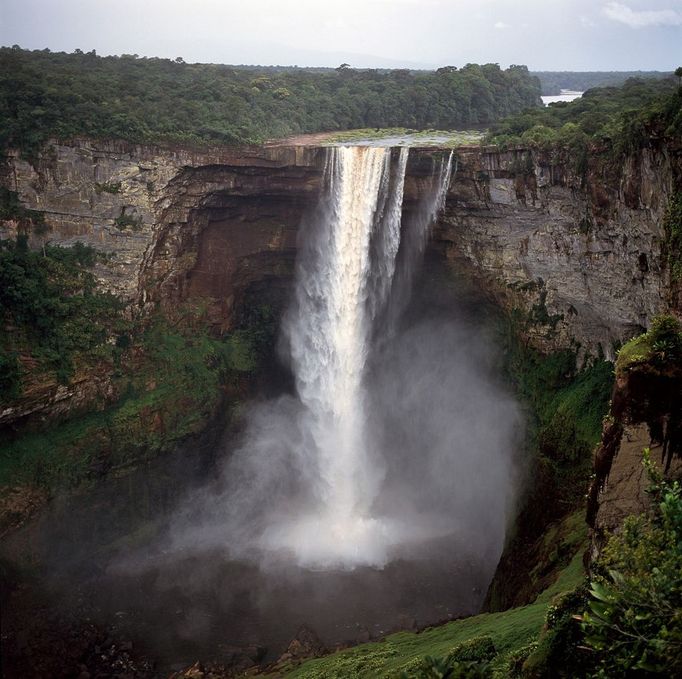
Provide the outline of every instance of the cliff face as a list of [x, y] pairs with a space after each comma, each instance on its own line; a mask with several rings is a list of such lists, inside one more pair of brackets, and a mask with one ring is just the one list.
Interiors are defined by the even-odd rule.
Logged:
[[[230, 326], [245, 290], [254, 285], [277, 287], [291, 277], [297, 227], [304, 212], [319, 193], [325, 150], [311, 146], [192, 150], [172, 147], [81, 141], [68, 146], [52, 144], [33, 165], [13, 153], [7, 158], [5, 183], [28, 208], [44, 211], [49, 233], [32, 237], [36, 246], [45, 241], [68, 245], [79, 239], [113, 256], [95, 270], [104, 288], [143, 305], [156, 301], [170, 309], [181, 300], [200, 298], [209, 305], [211, 322], [223, 330]], [[571, 158], [555, 160], [521, 150], [504, 152], [482, 148], [459, 149], [444, 213], [434, 232], [433, 245], [444, 249], [454, 266], [465, 267], [505, 308], [520, 310], [532, 341], [546, 350], [578, 343], [584, 350], [613, 358], [613, 345], [638, 333], [666, 306], [667, 276], [661, 265], [662, 217], [681, 171], [680, 151], [655, 145], [630, 158], [623, 167], [613, 168], [594, 158], [579, 177], [568, 169]], [[405, 190], [408, 205], [417, 198], [423, 178], [432, 170], [430, 149], [412, 150]], [[0, 238], [11, 234], [17, 225], [6, 221], [0, 230]]]
[[571, 159], [556, 160], [523, 150], [504, 152], [482, 149], [460, 151], [458, 170], [451, 185], [445, 211], [434, 237], [443, 243], [449, 257], [460, 266], [465, 266], [506, 309], [518, 309], [522, 326], [534, 344], [546, 350], [579, 344], [582, 350], [614, 359], [614, 346], [641, 332], [667, 305], [668, 273], [662, 269], [662, 245], [664, 237], [661, 221], [681, 171], [679, 152], [661, 145], [643, 150], [622, 167], [614, 168], [597, 156], [578, 176], [569, 170]]
[[[207, 228], [211, 231], [221, 228], [230, 233], [232, 259], [227, 268], [231, 270], [233, 262], [256, 251], [292, 247], [282, 236], [284, 227], [295, 232], [302, 206], [302, 198], [318, 190], [321, 154], [316, 148], [294, 148], [216, 149], [203, 152], [175, 147], [138, 146], [120, 142], [94, 142], [83, 140], [67, 146], [52, 143], [32, 164], [12, 152], [6, 160], [4, 184], [17, 193], [24, 205], [43, 212], [49, 231], [43, 236], [32, 236], [33, 245], [38, 246], [46, 240], [53, 244], [68, 245], [79, 240], [111, 255], [110, 262], [98, 264], [96, 272], [102, 287], [130, 301], [158, 300], [165, 295], [177, 296], [169, 282], [181, 285], [176, 273], [189, 271], [197, 262], [197, 234]], [[0, 238], [12, 235], [18, 225], [6, 221], [0, 230]], [[224, 262], [208, 262], [214, 268], [223, 266]], [[193, 290], [202, 290], [202, 284], [194, 282]], [[206, 264], [206, 252], [202, 253], [201, 264]]]
[[[198, 150], [173, 146], [139, 146], [126, 143], [80, 140], [69, 145], [51, 144], [31, 163], [10, 152], [3, 165], [3, 184], [17, 194], [25, 207], [43, 212], [48, 231], [31, 235], [32, 246], [85, 242], [110, 255], [94, 269], [101, 285], [144, 312], [160, 306], [170, 318], [189, 305], [201, 310], [202, 321], [215, 333], [229, 331], [254, 302], [282, 308], [292, 279], [298, 226], [307, 208], [315, 204], [320, 191], [326, 151], [316, 146], [276, 146]], [[668, 275], [662, 265], [662, 216], [682, 173], [680, 150], [656, 143], [614, 168], [598, 155], [578, 172], [572, 158], [554, 159], [523, 150], [505, 151], [474, 147], [459, 149], [445, 207], [430, 244], [459, 269], [467, 271], [497, 302], [510, 311], [530, 341], [545, 350], [579, 346], [582, 351], [614, 357], [614, 345], [637, 334], [668, 304]], [[0, 413], [0, 424], [9, 425], [25, 418], [58, 418], [117, 397], [106, 366], [96, 374], [79, 374], [68, 387], [49, 380], [33, 384], [19, 401]], [[413, 210], [441, 150], [412, 149], [406, 175], [405, 210]], [[0, 221], [0, 238], [16, 234], [20, 224]]]
[[[315, 148], [218, 149], [201, 152], [182, 148], [138, 146], [116, 142], [83, 141], [68, 146], [52, 144], [31, 164], [12, 152], [3, 165], [3, 185], [17, 194], [24, 205], [44, 213], [46, 228], [44, 233], [31, 232], [30, 243], [36, 249], [47, 243], [69, 246], [79, 240], [107, 254], [107, 260], [96, 264], [94, 272], [101, 287], [129, 302], [131, 316], [140, 305], [148, 311], [160, 304], [172, 318], [179, 302], [193, 302], [204, 309], [204, 318], [218, 330], [227, 330], [234, 322], [234, 310], [251, 285], [262, 285], [266, 302], [274, 295], [281, 280], [289, 279], [295, 252], [295, 232], [305, 206], [318, 191], [323, 155]], [[113, 365], [79, 368], [68, 385], [59, 384], [55, 376], [25, 368], [23, 396], [0, 410], [0, 426], [15, 427], [56, 420], [111, 402], [120, 396], [112, 381]], [[22, 224], [9, 220], [0, 223], [0, 238], [16, 235]]]

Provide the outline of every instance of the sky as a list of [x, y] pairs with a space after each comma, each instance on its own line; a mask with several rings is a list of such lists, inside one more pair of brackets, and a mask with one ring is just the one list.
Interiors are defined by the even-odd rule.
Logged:
[[336, 67], [345, 62], [354, 67], [432, 68], [445, 65], [461, 66], [467, 63], [527, 64], [531, 70], [671, 70], [682, 64], [682, 0], [202, 0], [0, 0], [0, 45], [57, 51], [94, 50], [100, 55], [125, 54], [174, 58], [181, 56], [188, 62]]

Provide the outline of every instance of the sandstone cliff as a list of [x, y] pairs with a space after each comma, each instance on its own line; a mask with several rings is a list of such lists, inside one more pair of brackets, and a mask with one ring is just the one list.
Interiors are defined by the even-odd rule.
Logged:
[[553, 158], [523, 149], [505, 152], [491, 149], [460, 150], [459, 164], [435, 238], [443, 242], [449, 258], [470, 270], [505, 308], [521, 310], [528, 333], [534, 343], [545, 350], [578, 345], [593, 356], [600, 352], [613, 361], [615, 346], [646, 329], [652, 318], [668, 306], [669, 276], [662, 263], [663, 229], [661, 219], [682, 175], [682, 165], [679, 152], [660, 144], [642, 150], [622, 167], [613, 168], [606, 156], [594, 156], [580, 174], [571, 169], [571, 158]]
[[[5, 161], [4, 184], [17, 193], [26, 207], [44, 212], [48, 233], [33, 237], [34, 246], [46, 241], [67, 245], [80, 240], [112, 255], [109, 262], [98, 265], [97, 274], [103, 286], [133, 302], [173, 304], [181, 299], [202, 298], [211, 300], [213, 322], [228, 328], [243, 289], [259, 281], [282, 282], [291, 276], [298, 222], [319, 193], [325, 151], [315, 146], [196, 149], [81, 140], [68, 145], [50, 144], [33, 164], [11, 153]], [[570, 169], [571, 158], [551, 158], [521, 149], [503, 152], [490, 148], [463, 148], [456, 151], [456, 166], [444, 213], [434, 232], [433, 245], [442, 248], [454, 265], [467, 268], [501, 305], [521, 310], [529, 321], [528, 331], [535, 343], [546, 349], [579, 344], [584, 350], [613, 358], [613, 346], [639, 333], [667, 303], [668, 277], [661, 260], [662, 216], [682, 174], [679, 150], [654, 143], [615, 169], [597, 155], [581, 175]], [[409, 165], [405, 196], [408, 208], [432, 167], [433, 149], [413, 149]], [[6, 221], [0, 229], [0, 237], [11, 236], [17, 225]]]

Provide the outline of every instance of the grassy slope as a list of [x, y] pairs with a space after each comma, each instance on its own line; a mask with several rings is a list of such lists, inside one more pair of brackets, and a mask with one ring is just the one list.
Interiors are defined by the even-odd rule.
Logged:
[[365, 644], [339, 652], [323, 658], [308, 661], [286, 673], [287, 677], [299, 679], [319, 679], [390, 678], [399, 676], [401, 672], [415, 668], [425, 656], [443, 656], [448, 654], [455, 645], [477, 636], [491, 635], [498, 653], [493, 667], [503, 676], [507, 655], [537, 639], [543, 625], [549, 604], [556, 595], [573, 590], [583, 581], [582, 549], [579, 549], [556, 582], [539, 596], [534, 603], [499, 613], [483, 614], [455, 621], [417, 633], [402, 632], [391, 635], [380, 641]]

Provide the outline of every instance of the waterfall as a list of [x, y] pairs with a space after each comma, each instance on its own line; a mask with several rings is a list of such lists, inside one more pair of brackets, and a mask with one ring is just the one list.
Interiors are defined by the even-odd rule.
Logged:
[[219, 473], [203, 493], [194, 493], [183, 502], [171, 527], [169, 553], [191, 553], [205, 549], [224, 550], [230, 559], [256, 563], [265, 571], [299, 576], [298, 570], [344, 570], [361, 566], [381, 568], [396, 559], [404, 563], [436, 556], [444, 544], [455, 549], [462, 562], [480, 563], [484, 582], [499, 560], [518, 477], [515, 456], [522, 427], [518, 406], [495, 377], [496, 350], [482, 323], [459, 305], [459, 287], [454, 280], [435, 291], [427, 280], [428, 295], [444, 295], [441, 302], [408, 305], [432, 226], [444, 202], [455, 163], [453, 153], [435, 152], [429, 172], [420, 153], [414, 172], [407, 172], [414, 151], [367, 146], [328, 148], [320, 200], [300, 225], [293, 300], [282, 321], [279, 349], [291, 368], [295, 389], [249, 404], [238, 446], [230, 448]]
[[[303, 408], [300, 421], [303, 441], [295, 461], [310, 480], [314, 506], [305, 517], [290, 517], [265, 531], [263, 546], [267, 548], [294, 549], [300, 562], [309, 566], [348, 565], [384, 562], [391, 537], [390, 522], [372, 515], [372, 506], [381, 486], [381, 471], [372, 455], [367, 434], [366, 393], [363, 381], [373, 333], [393, 293], [401, 240], [404, 185], [409, 149], [401, 148], [396, 161], [390, 147], [335, 147], [328, 150], [324, 181], [325, 190], [316, 217], [307, 229], [303, 229], [296, 276], [296, 304], [285, 325], [298, 397]], [[414, 221], [418, 236], [403, 264], [403, 280], [411, 282], [416, 258], [422, 255], [429, 226], [443, 205], [450, 178], [452, 153], [447, 160], [443, 159]], [[404, 301], [409, 291], [400, 290]]]

